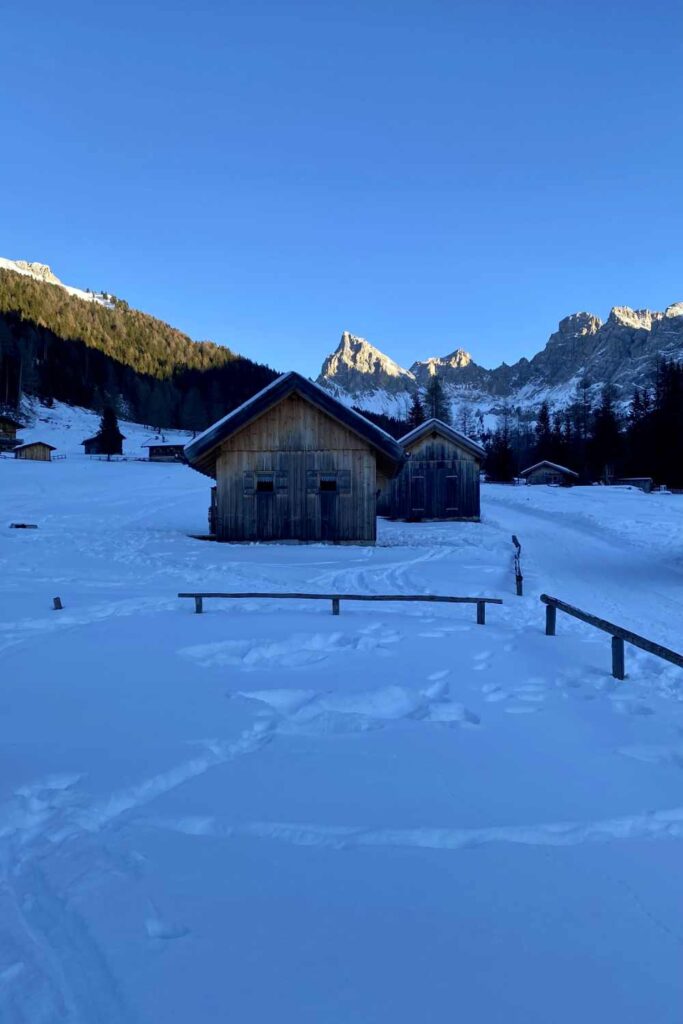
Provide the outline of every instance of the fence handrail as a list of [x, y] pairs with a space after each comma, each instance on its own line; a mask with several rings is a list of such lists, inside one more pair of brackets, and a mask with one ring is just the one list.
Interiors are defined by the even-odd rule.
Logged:
[[239, 599], [275, 599], [327, 600], [332, 602], [332, 613], [338, 616], [340, 601], [389, 601], [475, 604], [477, 608], [477, 624], [485, 624], [485, 605], [490, 604], [502, 605], [503, 600], [499, 598], [483, 597], [467, 597], [425, 594], [420, 595], [388, 594], [306, 593], [294, 592], [180, 592], [178, 598], [193, 598], [195, 602], [195, 611], [200, 614], [203, 610], [203, 600], [210, 598]]
[[[546, 635], [555, 635], [555, 616], [558, 609], [563, 612], [609, 634], [620, 642], [618, 646], [613, 644], [613, 674], [618, 678], [623, 678], [623, 643], [626, 642], [673, 664], [683, 668], [683, 655], [621, 626], [586, 612], [557, 598], [542, 594], [539, 600], [546, 605]], [[619, 668], [622, 674], [618, 675]]]

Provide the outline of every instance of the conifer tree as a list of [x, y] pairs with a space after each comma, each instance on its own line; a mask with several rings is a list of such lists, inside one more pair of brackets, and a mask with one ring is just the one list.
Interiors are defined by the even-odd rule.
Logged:
[[418, 391], [416, 391], [412, 398], [407, 420], [410, 430], [414, 429], [424, 422], [426, 418], [425, 409]]
[[104, 408], [102, 415], [98, 435], [100, 443], [100, 451], [104, 454], [109, 455], [121, 453], [121, 444], [123, 436], [119, 429], [116, 412], [113, 406], [109, 405]]
[[426, 389], [426, 402], [427, 414], [429, 418], [436, 418], [446, 423], [450, 423], [450, 412], [448, 403], [443, 386], [438, 374], [434, 374], [430, 379]]

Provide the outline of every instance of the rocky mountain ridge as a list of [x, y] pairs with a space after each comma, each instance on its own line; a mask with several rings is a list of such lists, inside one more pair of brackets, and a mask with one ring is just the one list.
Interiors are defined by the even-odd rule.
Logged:
[[605, 322], [593, 314], [581, 311], [563, 318], [542, 349], [531, 359], [523, 358], [511, 365], [504, 363], [491, 370], [478, 365], [467, 351], [459, 347], [446, 356], [417, 360], [407, 370], [365, 340], [344, 332], [338, 348], [324, 362], [317, 382], [345, 401], [371, 410], [404, 416], [414, 392], [424, 388], [433, 374], [438, 374], [445, 386], [455, 411], [463, 405], [487, 414], [496, 414], [505, 404], [533, 410], [543, 399], [560, 408], [570, 401], [579, 380], [587, 378], [594, 390], [607, 383], [613, 385], [618, 403], [627, 404], [635, 388], [651, 384], [659, 359], [683, 359], [683, 302], [677, 302], [661, 312], [614, 306]]

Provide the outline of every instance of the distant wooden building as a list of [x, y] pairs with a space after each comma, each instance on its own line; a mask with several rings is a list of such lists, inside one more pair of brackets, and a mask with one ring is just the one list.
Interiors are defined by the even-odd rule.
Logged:
[[21, 444], [21, 440], [17, 436], [17, 430], [23, 426], [19, 422], [12, 417], [8, 415], [0, 413], [0, 451], [5, 451], [14, 449], [17, 445]]
[[398, 475], [382, 487], [378, 501], [379, 514], [407, 520], [478, 520], [480, 516], [480, 479], [481, 465], [485, 452], [481, 445], [438, 419], [429, 419], [401, 438], [399, 442], [408, 456], [407, 461]]
[[397, 473], [405, 459], [400, 445], [385, 432], [300, 375], [292, 372], [284, 375], [187, 444], [184, 455], [191, 466], [216, 480], [212, 516], [218, 541], [284, 541], [373, 543], [376, 537], [376, 496], [378, 471], [389, 479]]
[[650, 493], [654, 485], [653, 477], [629, 477], [627, 478], [619, 478], [613, 482], [617, 485], [623, 485], [636, 487], [645, 493]]
[[149, 444], [142, 446], [148, 450], [148, 457], [150, 461], [165, 462], [185, 462], [184, 445], [180, 444], [174, 444], [158, 443], [156, 444]]
[[526, 479], [527, 484], [540, 484], [566, 486], [572, 486], [579, 478], [579, 474], [569, 468], [544, 460], [520, 472], [521, 477]]
[[[98, 434], [81, 442], [84, 448], [85, 455], [93, 455], [122, 454], [122, 444], [126, 437], [119, 433], [117, 438], [114, 439], [111, 446], [106, 445], [100, 434]], [[105, 447], [109, 447], [109, 451], [104, 451]]]
[[12, 450], [16, 459], [36, 461], [51, 461], [51, 455], [52, 451], [56, 450], [54, 446], [40, 441], [36, 441], [19, 445]]

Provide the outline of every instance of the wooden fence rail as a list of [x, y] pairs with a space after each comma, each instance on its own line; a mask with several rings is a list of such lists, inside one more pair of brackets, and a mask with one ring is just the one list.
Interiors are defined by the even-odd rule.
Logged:
[[329, 594], [266, 592], [184, 592], [178, 594], [178, 598], [193, 598], [195, 602], [195, 611], [198, 615], [203, 612], [203, 600], [211, 598], [238, 599], [276, 599], [327, 600], [332, 603], [332, 615], [340, 615], [340, 601], [385, 601], [475, 604], [477, 608], [476, 618], [477, 624], [484, 625], [486, 621], [486, 604], [500, 605], [504, 602], [498, 598], [465, 597], [434, 595], [423, 595]]
[[583, 611], [558, 599], [542, 594], [540, 599], [546, 606], [546, 636], [556, 636], [556, 618], [558, 609], [563, 612], [611, 635], [612, 639], [612, 676], [622, 681], [625, 677], [625, 661], [624, 646], [625, 642], [683, 668], [683, 655], [613, 623]]

